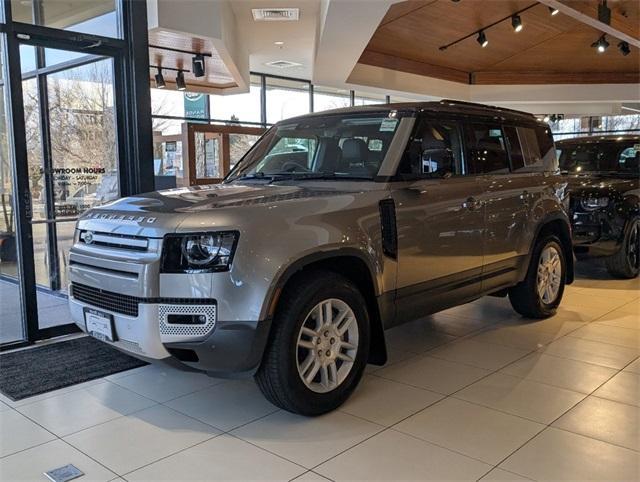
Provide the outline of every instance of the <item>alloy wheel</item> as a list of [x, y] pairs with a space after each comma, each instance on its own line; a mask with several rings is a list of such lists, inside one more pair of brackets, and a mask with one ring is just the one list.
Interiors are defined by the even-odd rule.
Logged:
[[562, 262], [558, 250], [553, 246], [546, 246], [540, 255], [537, 273], [537, 288], [538, 294], [543, 303], [550, 304], [556, 300], [561, 286], [562, 266]]
[[359, 337], [358, 324], [354, 313], [347, 303], [339, 299], [333, 298], [321, 301], [307, 315], [300, 329], [297, 340], [297, 367], [300, 378], [309, 389], [317, 393], [327, 393], [337, 388], [346, 378], [353, 368], [358, 346]]

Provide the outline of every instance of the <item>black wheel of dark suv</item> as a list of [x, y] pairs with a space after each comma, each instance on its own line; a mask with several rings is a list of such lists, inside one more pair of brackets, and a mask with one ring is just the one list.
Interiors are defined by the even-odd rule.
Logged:
[[630, 222], [625, 234], [624, 240], [620, 249], [616, 254], [605, 259], [605, 263], [608, 271], [611, 275], [618, 278], [629, 279], [637, 277], [640, 272], [640, 218], [633, 218]]
[[354, 285], [347, 279], [334, 273], [325, 271], [315, 271], [297, 278], [285, 288], [274, 319], [270, 339], [261, 365], [255, 377], [258, 386], [269, 401], [290, 412], [306, 415], [318, 415], [336, 409], [350, 396], [361, 378], [367, 361], [369, 348], [369, 318], [364, 298]]
[[559, 238], [554, 235], [550, 234], [541, 237], [535, 244], [527, 274], [524, 280], [509, 291], [510, 301], [515, 311], [528, 318], [545, 318], [553, 315], [559, 305], [563, 295], [566, 278], [566, 262], [563, 248]]

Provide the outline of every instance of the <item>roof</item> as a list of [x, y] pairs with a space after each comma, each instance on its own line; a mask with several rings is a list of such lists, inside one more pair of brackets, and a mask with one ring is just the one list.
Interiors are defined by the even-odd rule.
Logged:
[[303, 115], [281, 121], [282, 122], [290, 122], [291, 120], [330, 115], [334, 115], [358, 113], [363, 113], [386, 112], [394, 110], [408, 112], [430, 112], [435, 113], [458, 114], [469, 116], [496, 117], [502, 120], [515, 120], [542, 123], [532, 114], [515, 110], [462, 101], [444, 99], [440, 101], [381, 104], [376, 104], [364, 106], [356, 106], [330, 110]]
[[578, 143], [583, 144], [591, 143], [608, 142], [621, 142], [636, 141], [640, 142], [640, 134], [622, 134], [620, 135], [596, 135], [575, 137], [575, 138], [564, 139], [556, 141], [556, 145], [569, 144], [574, 144]]

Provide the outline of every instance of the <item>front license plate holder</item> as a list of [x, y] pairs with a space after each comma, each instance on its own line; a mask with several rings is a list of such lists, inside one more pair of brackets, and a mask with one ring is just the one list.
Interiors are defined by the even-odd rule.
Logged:
[[97, 310], [90, 308], [84, 308], [84, 316], [87, 333], [96, 338], [102, 341], [116, 342], [117, 338], [113, 316], [113, 315]]

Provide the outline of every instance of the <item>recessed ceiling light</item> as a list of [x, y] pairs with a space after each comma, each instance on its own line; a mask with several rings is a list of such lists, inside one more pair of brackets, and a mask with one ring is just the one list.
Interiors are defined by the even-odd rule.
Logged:
[[286, 43], [283, 41], [276, 41], [273, 43], [277, 46], [282, 46]]

